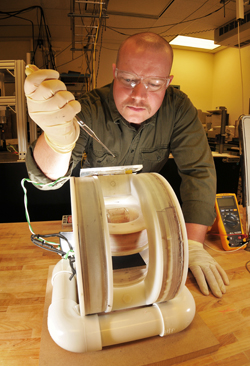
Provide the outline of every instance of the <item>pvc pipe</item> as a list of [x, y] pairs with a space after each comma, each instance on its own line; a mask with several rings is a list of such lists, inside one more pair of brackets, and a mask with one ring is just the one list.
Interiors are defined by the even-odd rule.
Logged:
[[68, 260], [62, 259], [56, 265], [53, 270], [52, 276], [51, 280], [53, 288], [52, 297], [52, 302], [54, 301], [66, 299], [71, 299], [76, 302], [78, 302], [77, 290], [76, 279], [75, 277], [72, 278], [70, 286], [65, 286], [64, 283], [68, 281], [72, 273], [72, 271], [69, 265]]
[[139, 308], [135, 309], [111, 313], [99, 316], [99, 320], [101, 332], [102, 346], [106, 346], [133, 341], [158, 335], [163, 336], [179, 332], [187, 327], [193, 320], [195, 313], [195, 303], [193, 298], [188, 289], [184, 287], [181, 293], [173, 299], [167, 302]]
[[103, 347], [118, 344], [137, 340], [157, 335], [161, 333], [163, 326], [161, 316], [157, 308], [153, 305], [134, 309], [128, 309], [122, 312], [121, 311], [107, 314], [99, 316], [99, 320], [101, 331], [102, 345]]
[[67, 260], [62, 259], [54, 268], [52, 276], [53, 283], [52, 300], [51, 304], [49, 307], [47, 323], [49, 332], [53, 340], [63, 349], [73, 352], [83, 352], [101, 350], [102, 346], [98, 319], [98, 315], [84, 316], [80, 315], [79, 308], [77, 302], [76, 281], [75, 277], [71, 280], [69, 280], [69, 274], [66, 272], [71, 270]]
[[195, 304], [192, 296], [188, 289], [184, 287], [180, 294], [168, 302], [156, 304], [128, 310], [97, 315], [80, 316], [79, 307], [76, 301], [75, 280], [69, 281], [65, 260], [61, 260], [55, 268], [53, 272], [53, 289], [52, 302], [49, 308], [48, 317], [48, 330], [53, 340], [61, 347], [71, 352], [83, 352], [100, 350], [105, 346], [122, 343], [159, 335], [163, 336], [168, 334], [172, 334], [180, 331], [186, 328], [192, 321], [195, 314]]
[[68, 351], [78, 353], [101, 350], [102, 346], [100, 334], [100, 329], [98, 319], [98, 315], [84, 316], [85, 317], [80, 316], [77, 303], [72, 300], [65, 299], [53, 303], [50, 305], [48, 315], [48, 330], [53, 340], [62, 348]]
[[182, 331], [190, 325], [195, 315], [196, 307], [194, 299], [192, 295], [186, 286], [182, 289], [181, 293], [171, 300], [166, 302], [156, 304], [161, 312], [164, 324], [162, 331], [159, 335], [164, 336]]

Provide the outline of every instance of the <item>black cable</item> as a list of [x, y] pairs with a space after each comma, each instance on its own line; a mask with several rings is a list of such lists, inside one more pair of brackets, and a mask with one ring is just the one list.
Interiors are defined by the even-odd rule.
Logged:
[[31, 23], [32, 35], [33, 51], [34, 49], [35, 42], [34, 27], [34, 23], [29, 19], [24, 18], [17, 15], [10, 15], [9, 17], [5, 18], [0, 18], [0, 20], [5, 19], [11, 18], [14, 17], [22, 20], [27, 21]]
[[[38, 40], [40, 36], [40, 38], [44, 38], [41, 35], [43, 30], [45, 31], [45, 35], [44, 37], [48, 44], [49, 55], [50, 57], [50, 62], [51, 66], [50, 67], [49, 62], [45, 62], [46, 69], [47, 68], [51, 68], [55, 69], [56, 68], [55, 65], [54, 54], [52, 50], [52, 46], [50, 41], [51, 35], [49, 29], [49, 28], [46, 23], [44, 12], [42, 8], [43, 7], [38, 6], [37, 7], [40, 11], [40, 20], [39, 33]], [[43, 28], [42, 26], [43, 24]]]
[[58, 66], [56, 67], [58, 68], [72, 62], [80, 58], [81, 56], [82, 58], [82, 53], [81, 55], [73, 59]]
[[101, 54], [102, 47], [103, 41], [103, 35], [104, 27], [102, 27], [101, 35], [101, 39], [99, 51], [98, 60], [96, 75], [96, 84], [95, 88], [97, 86], [97, 82], [99, 71], [100, 64]]
[[[42, 33], [44, 29], [44, 38], [45, 42], [47, 42], [48, 46], [49, 64], [47, 59], [46, 63], [46, 67], [55, 69], [56, 68], [53, 50], [52, 51], [52, 46], [50, 40], [51, 36], [49, 28], [47, 24], [46, 23], [44, 12], [42, 7], [35, 5], [37, 6], [33, 6], [16, 11], [6, 12], [0, 11], [0, 16], [0, 21], [6, 19], [13, 17], [17, 17], [19, 14], [34, 10], [36, 10], [35, 9], [40, 11], [40, 19], [38, 20], [39, 28], [38, 41], [41, 37], [43, 40]], [[34, 46], [33, 48], [34, 54], [34, 58], [38, 47], [38, 43], [35, 48]], [[1, 17], [1, 15], [8, 15], [4, 17]], [[24, 18], [23, 18], [25, 20], [29, 20]], [[33, 43], [34, 45], [34, 41], [33, 39]]]
[[[203, 19], [216, 13], [222, 9], [224, 8], [224, 4], [223, 6], [219, 8], [214, 11], [207, 14], [203, 16], [195, 18], [189, 20], [185, 20], [180, 22], [167, 24], [158, 26], [153, 26], [149, 28], [153, 29], [161, 28], [165, 27], [174, 26], [185, 23], [192, 22], [198, 20]], [[117, 27], [107, 26], [108, 29], [115, 31], [116, 29], [133, 30], [141, 30], [148, 29], [148, 27]], [[124, 35], [128, 35], [128, 34], [117, 32], [118, 33]], [[228, 0], [226, 4], [227, 4], [232, 0]]]
[[248, 261], [245, 266], [246, 266], [247, 271], [250, 273], [250, 269], [248, 265], [250, 264], [250, 261]]
[[[181, 20], [183, 21], [190, 17], [190, 16], [194, 14], [204, 6], [209, 0], [205, 0], [205, 1], [201, 6], [197, 8], [190, 14], [183, 19]], [[167, 32], [172, 28], [175, 26], [170, 26], [167, 30], [161, 33], [158, 33], [164, 37], [166, 35], [161, 34]]]
[[72, 44], [71, 42], [68, 46], [58, 53], [56, 55], [57, 57], [63, 53], [65, 51], [71, 46], [72, 46]]

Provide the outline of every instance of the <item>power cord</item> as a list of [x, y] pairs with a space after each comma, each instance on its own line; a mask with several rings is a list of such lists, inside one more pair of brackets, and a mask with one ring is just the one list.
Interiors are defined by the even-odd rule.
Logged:
[[[247, 244], [248, 246], [250, 242], [250, 237], [245, 235], [244, 239], [247, 239], [242, 245], [238, 247], [233, 250], [229, 251], [225, 251], [225, 252], [217, 250], [213, 248], [206, 243], [204, 241], [204, 245], [211, 249], [212, 250], [221, 254], [228, 254], [233, 253], [241, 249]], [[248, 261], [245, 265], [246, 268], [249, 273], [250, 273], [250, 269], [249, 267], [250, 261]], [[221, 235], [219, 234], [212, 234], [215, 235]]]
[[248, 272], [250, 273], [250, 268], [249, 267], [250, 261], [248, 261], [245, 266]]
[[216, 252], [218, 252], [222, 254], [228, 254], [233, 253], [241, 249], [247, 244], [245, 243], [238, 247], [233, 250], [229, 251], [220, 251], [213, 248], [206, 243], [204, 241], [204, 245], [211, 249], [212, 250]]

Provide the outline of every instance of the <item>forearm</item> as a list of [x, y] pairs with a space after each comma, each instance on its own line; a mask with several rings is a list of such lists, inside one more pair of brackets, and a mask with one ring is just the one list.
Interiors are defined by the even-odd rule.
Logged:
[[205, 239], [205, 236], [207, 232], [207, 226], [193, 223], [186, 223], [186, 226], [188, 239], [196, 241], [203, 244]]
[[43, 133], [38, 139], [34, 151], [34, 159], [37, 165], [44, 175], [50, 179], [55, 180], [59, 178], [64, 176], [67, 172], [69, 167], [69, 163], [71, 155], [71, 153], [61, 154], [54, 151], [46, 142]]

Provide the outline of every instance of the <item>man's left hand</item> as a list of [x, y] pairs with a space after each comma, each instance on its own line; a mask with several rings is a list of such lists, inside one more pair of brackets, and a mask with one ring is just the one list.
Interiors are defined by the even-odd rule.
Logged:
[[192, 272], [196, 280], [201, 291], [204, 295], [208, 295], [209, 291], [208, 286], [210, 287], [212, 293], [217, 297], [221, 297], [226, 291], [225, 285], [229, 285], [229, 281], [228, 277], [226, 273], [222, 268], [203, 247], [203, 244], [193, 240], [188, 240], [189, 250], [189, 268]]

